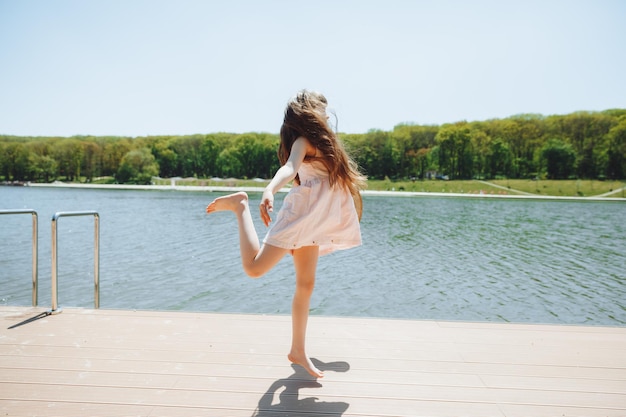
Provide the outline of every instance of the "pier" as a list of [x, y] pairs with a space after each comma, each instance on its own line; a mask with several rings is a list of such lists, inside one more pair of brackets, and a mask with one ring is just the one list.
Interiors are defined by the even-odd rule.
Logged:
[[326, 376], [316, 381], [287, 361], [291, 329], [289, 316], [225, 314], [179, 312], [64, 309], [61, 314], [49, 315], [41, 308], [0, 306], [0, 416], [247, 416], [521, 416], [626, 416], [626, 328], [612, 327], [424, 321], [311, 316], [309, 324], [308, 350]]

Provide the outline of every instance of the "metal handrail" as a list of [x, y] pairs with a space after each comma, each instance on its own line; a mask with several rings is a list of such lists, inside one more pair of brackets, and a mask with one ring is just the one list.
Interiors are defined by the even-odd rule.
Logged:
[[31, 209], [20, 209], [16, 210], [0, 210], [0, 215], [9, 214], [32, 214], [32, 304], [35, 308], [38, 304], [38, 216], [36, 211]]
[[97, 310], [100, 304], [99, 287], [99, 214], [94, 211], [76, 211], [74, 212], [58, 212], [53, 215], [52, 220], [52, 293], [52, 308], [50, 312], [52, 314], [60, 313], [62, 310], [58, 308], [58, 289], [57, 285], [58, 269], [57, 234], [57, 222], [60, 217], [66, 217], [92, 215], [94, 216], [94, 305]]

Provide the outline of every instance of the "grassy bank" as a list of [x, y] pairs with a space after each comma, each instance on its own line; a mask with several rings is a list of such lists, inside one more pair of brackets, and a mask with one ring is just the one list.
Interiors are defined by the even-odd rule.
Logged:
[[375, 190], [425, 192], [465, 193], [510, 194], [530, 194], [548, 196], [559, 196], [588, 197], [601, 195], [621, 189], [623, 190], [611, 196], [626, 198], [625, 181], [572, 180], [526, 180], [522, 179], [514, 180], [492, 180], [488, 181], [466, 180], [459, 180], [443, 181], [439, 180], [409, 181], [372, 180], [368, 182], [368, 189]]
[[[617, 193], [610, 196], [615, 197], [626, 198], [626, 181], [571, 180], [494, 180], [490, 181], [460, 180], [443, 181], [439, 180], [409, 181], [375, 180], [368, 180], [368, 190], [377, 191], [397, 191], [420, 192], [490, 194], [530, 194], [546, 196], [558, 196], [587, 197], [596, 196], [623, 189]], [[270, 181], [264, 180], [219, 179], [200, 179], [190, 178], [176, 180], [176, 185], [209, 186], [247, 187], [263, 187]], [[156, 185], [171, 185], [171, 179], [159, 179], [154, 181]]]
[[612, 197], [626, 198], [626, 190], [623, 189], [626, 187], [626, 181], [618, 181], [578, 180], [494, 180], [490, 183], [501, 186], [533, 194], [553, 196], [578, 196], [587, 197], [600, 195], [612, 192], [621, 189], [621, 191], [612, 195]]

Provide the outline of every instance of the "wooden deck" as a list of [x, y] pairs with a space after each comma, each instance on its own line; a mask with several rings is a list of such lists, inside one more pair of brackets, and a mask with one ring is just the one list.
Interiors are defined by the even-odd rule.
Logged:
[[500, 324], [348, 318], [311, 317], [309, 328], [309, 349], [325, 372], [325, 378], [315, 382], [287, 362], [286, 355], [290, 340], [290, 317], [278, 316], [68, 309], [59, 314], [23, 323], [45, 309], [0, 307], [0, 416], [220, 416], [413, 416], [626, 416], [626, 328]]

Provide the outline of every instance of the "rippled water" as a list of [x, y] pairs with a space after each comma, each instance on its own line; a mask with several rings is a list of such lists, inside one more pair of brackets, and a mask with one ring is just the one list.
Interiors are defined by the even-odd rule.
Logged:
[[[366, 196], [362, 229], [364, 246], [320, 258], [318, 278], [311, 314], [447, 320], [615, 325], [626, 325], [626, 203], [613, 202], [554, 201], [419, 197]], [[289, 314], [294, 281], [292, 261], [287, 256], [272, 272], [257, 281], [246, 278], [239, 263], [235, 218], [230, 212], [205, 216], [204, 206], [218, 194], [202, 192], [94, 190], [0, 187], [0, 209], [33, 208], [39, 213], [40, 269], [40, 305], [50, 305], [50, 230], [54, 211], [95, 210], [100, 213], [101, 241], [100, 248], [101, 308], [146, 309]], [[64, 217], [59, 220], [59, 305], [93, 307], [93, 217]], [[0, 304], [30, 305], [31, 215], [0, 215]], [[266, 230], [256, 215], [256, 229], [262, 237]]]

